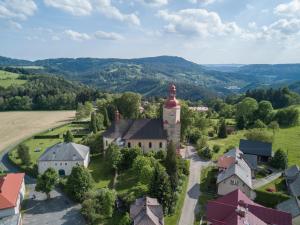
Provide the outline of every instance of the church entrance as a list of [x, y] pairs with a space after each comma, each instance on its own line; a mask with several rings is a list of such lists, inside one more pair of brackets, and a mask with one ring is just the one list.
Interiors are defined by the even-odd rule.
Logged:
[[65, 170], [62, 169], [58, 171], [60, 177], [61, 176], [65, 176]]

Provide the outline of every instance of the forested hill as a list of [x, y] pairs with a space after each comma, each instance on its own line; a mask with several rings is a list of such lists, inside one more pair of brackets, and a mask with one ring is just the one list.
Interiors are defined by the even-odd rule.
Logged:
[[110, 59], [88, 58], [67, 58], [49, 59], [33, 61], [19, 60], [2, 57], [0, 57], [0, 67], [14, 67], [14, 69], [25, 70], [31, 74], [51, 74], [63, 76], [68, 79], [78, 81], [84, 84], [96, 87], [104, 91], [122, 92], [127, 91], [135, 91], [147, 96], [165, 96], [165, 88], [171, 82], [175, 82], [178, 86], [179, 93], [178, 94], [180, 98], [195, 100], [224, 95], [243, 91], [260, 86], [268, 86], [272, 85], [281, 86], [286, 85], [295, 81], [300, 81], [300, 64], [270, 65], [210, 65], [200, 65], [189, 61], [179, 57], [165, 56], [154, 57], [134, 59]]

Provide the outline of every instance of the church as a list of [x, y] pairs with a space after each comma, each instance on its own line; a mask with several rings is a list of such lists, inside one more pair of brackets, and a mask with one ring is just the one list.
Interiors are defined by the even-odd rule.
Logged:
[[180, 148], [180, 132], [181, 128], [180, 117], [180, 111], [181, 109], [179, 101], [176, 98], [176, 86], [172, 83], [169, 88], [169, 95], [163, 106], [163, 119], [122, 119], [120, 113], [116, 110], [115, 116], [115, 120], [112, 125], [107, 131], [103, 133], [103, 139], [104, 149], [107, 149], [110, 144], [114, 143], [122, 147], [140, 147], [145, 153], [149, 151], [155, 151], [166, 150], [168, 142], [173, 141], [177, 149]]

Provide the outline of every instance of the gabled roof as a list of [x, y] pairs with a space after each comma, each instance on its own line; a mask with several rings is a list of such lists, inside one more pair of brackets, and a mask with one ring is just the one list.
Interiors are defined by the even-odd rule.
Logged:
[[299, 173], [300, 175], [300, 170], [298, 166], [296, 165], [294, 165], [290, 167], [284, 171], [284, 175], [289, 179], [296, 178], [294, 177], [298, 175]]
[[131, 205], [130, 210], [130, 216], [134, 222], [135, 225], [162, 225], [164, 224], [163, 219], [163, 211], [162, 206], [158, 203], [157, 199], [146, 197], [142, 197], [144, 198], [137, 199], [134, 204]]
[[264, 156], [271, 157], [272, 155], [272, 145], [273, 144], [269, 143], [258, 141], [247, 140], [241, 139], [240, 142], [239, 148], [244, 154], [248, 154], [260, 156]]
[[215, 200], [209, 201], [207, 205], [207, 211], [206, 216], [208, 221], [212, 223], [212, 225], [265, 225], [269, 224], [284, 225], [292, 225], [292, 216], [288, 213], [283, 212], [276, 210], [264, 207], [260, 205], [255, 203], [251, 200], [243, 193], [238, 189], [226, 195]]
[[88, 153], [89, 153], [90, 149], [89, 147], [71, 142], [69, 143], [59, 143], [49, 148], [40, 156], [39, 161], [81, 161], [85, 160]]
[[234, 175], [238, 176], [246, 185], [252, 189], [252, 181], [251, 170], [247, 163], [244, 160], [237, 158], [234, 164], [233, 164], [225, 170], [219, 173], [217, 179], [217, 184], [218, 184]]
[[103, 137], [109, 138], [113, 139], [122, 138], [128, 130], [132, 124], [133, 122], [133, 120], [120, 119], [119, 121], [115, 122], [113, 122], [111, 126], [103, 133]]
[[139, 120], [135, 120], [126, 133], [123, 138], [126, 140], [135, 139], [167, 139], [167, 132], [164, 130], [163, 125], [163, 121], [160, 119], [137, 119]]
[[257, 155], [243, 154], [241, 155], [243, 156], [241, 156], [252, 170], [256, 170], [257, 168]]
[[23, 173], [10, 173], [0, 178], [0, 209], [12, 208], [16, 206], [20, 191], [24, 178], [25, 174]]
[[300, 175], [297, 176], [297, 177], [293, 182], [289, 183], [289, 187], [293, 195], [298, 197], [299, 195], [300, 197]]

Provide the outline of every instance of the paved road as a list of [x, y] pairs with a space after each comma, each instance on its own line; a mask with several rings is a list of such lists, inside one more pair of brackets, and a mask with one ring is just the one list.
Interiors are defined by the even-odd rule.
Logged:
[[282, 172], [275, 172], [270, 175], [266, 177], [259, 179], [257, 179], [253, 181], [253, 185], [254, 189], [260, 188], [261, 187], [269, 183], [270, 183], [275, 180], [281, 176]]
[[207, 166], [210, 162], [203, 161], [198, 155], [194, 148], [188, 145], [187, 150], [187, 159], [190, 159], [190, 172], [187, 191], [184, 202], [184, 206], [183, 206], [179, 223], [179, 225], [194, 225], [195, 215], [199, 210], [198, 200], [200, 195], [200, 183], [201, 167]]

